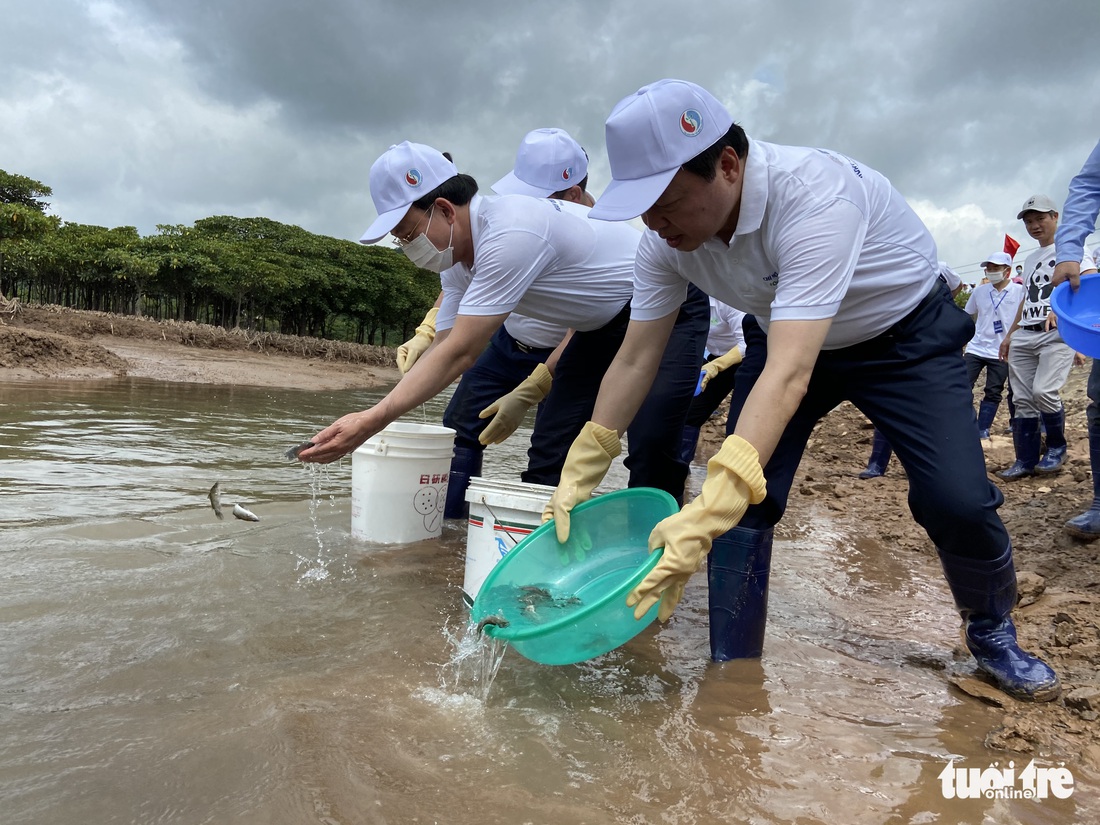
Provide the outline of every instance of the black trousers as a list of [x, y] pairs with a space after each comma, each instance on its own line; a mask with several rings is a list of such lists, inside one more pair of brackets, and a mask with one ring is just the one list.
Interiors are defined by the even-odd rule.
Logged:
[[[975, 423], [971, 391], [961, 349], [975, 332], [971, 318], [954, 304], [946, 287], [940, 282], [910, 314], [879, 336], [854, 346], [820, 353], [806, 394], [764, 469], [768, 493], [762, 504], [751, 506], [739, 525], [760, 530], [777, 524], [785, 509], [792, 481], [814, 424], [843, 400], [850, 400], [885, 435], [905, 469], [910, 483], [909, 506], [915, 518], [943, 554], [985, 560], [1000, 558], [1009, 546], [1009, 536], [996, 511], [1004, 499], [999, 489], [989, 481]], [[746, 356], [738, 371], [727, 429], [730, 433], [767, 359], [767, 337], [753, 318], [745, 318]]]

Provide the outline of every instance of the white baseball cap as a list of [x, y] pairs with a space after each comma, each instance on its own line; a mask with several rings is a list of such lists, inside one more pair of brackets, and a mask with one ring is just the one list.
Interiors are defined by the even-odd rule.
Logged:
[[981, 262], [981, 265], [990, 264], [1000, 267], [1012, 267], [1012, 258], [1007, 252], [994, 252]]
[[577, 184], [586, 177], [588, 169], [588, 160], [581, 146], [565, 131], [557, 128], [541, 128], [529, 132], [524, 138], [518, 150], [513, 170], [492, 185], [491, 189], [499, 194], [520, 194], [543, 198]]
[[369, 176], [370, 192], [378, 217], [363, 234], [359, 243], [372, 244], [387, 235], [404, 217], [412, 203], [435, 189], [447, 180], [458, 175], [458, 169], [441, 152], [429, 146], [406, 141], [391, 147], [373, 163]]
[[1044, 195], [1033, 195], [1025, 201], [1016, 219], [1022, 219], [1025, 212], [1030, 211], [1053, 213], [1059, 211], [1052, 199]]
[[724, 136], [733, 124], [732, 116], [716, 98], [697, 84], [676, 79], [664, 79], [643, 87], [617, 104], [605, 124], [605, 139], [613, 179], [591, 211], [590, 217], [606, 220], [629, 220], [642, 214], [658, 199], [681, 166], [710, 147]]

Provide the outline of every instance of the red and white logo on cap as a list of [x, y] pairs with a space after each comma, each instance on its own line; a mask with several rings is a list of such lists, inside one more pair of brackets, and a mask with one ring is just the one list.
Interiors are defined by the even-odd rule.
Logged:
[[412, 187], [416, 187], [420, 185], [422, 181], [422, 175], [419, 169], [411, 168], [405, 173], [405, 182]]
[[703, 125], [703, 120], [702, 116], [697, 110], [689, 108], [682, 113], [680, 117], [680, 129], [682, 133], [689, 137], [693, 137], [699, 134]]

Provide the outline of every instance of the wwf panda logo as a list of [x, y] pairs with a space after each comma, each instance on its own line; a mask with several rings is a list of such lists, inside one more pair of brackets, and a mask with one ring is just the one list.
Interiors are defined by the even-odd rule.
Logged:
[[1048, 303], [1054, 288], [1052, 281], [1052, 273], [1057, 262], [1053, 259], [1047, 262], [1038, 262], [1027, 282], [1027, 291], [1026, 302], [1029, 306], [1030, 312], [1026, 313], [1030, 319], [1042, 319], [1041, 305]]

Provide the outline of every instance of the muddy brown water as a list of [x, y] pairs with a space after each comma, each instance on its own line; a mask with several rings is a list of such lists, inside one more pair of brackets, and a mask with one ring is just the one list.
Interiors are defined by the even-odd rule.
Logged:
[[[776, 544], [766, 651], [761, 661], [709, 664], [704, 581], [697, 576], [672, 621], [589, 663], [552, 669], [507, 652], [488, 688], [455, 674], [467, 615], [461, 596], [466, 525], [448, 521], [441, 539], [402, 546], [373, 545], [350, 538], [350, 460], [317, 473], [283, 458], [283, 452], [337, 416], [379, 398], [378, 392], [308, 392], [184, 385], [122, 379], [103, 382], [0, 384], [0, 822], [90, 825], [97, 823], [561, 823], [1095, 823], [1098, 780], [1082, 765], [1066, 762], [1075, 782], [1070, 798], [945, 799], [941, 775], [946, 767], [1023, 769], [1027, 759], [984, 748], [983, 738], [1004, 713], [948, 688], [944, 670], [970, 667], [952, 656], [958, 624], [938, 571], [925, 558], [870, 552], [820, 519], [786, 525]], [[517, 477], [528, 430], [487, 454], [486, 475]], [[261, 517], [260, 523], [215, 519], [205, 494], [219, 480], [224, 504], [239, 502]], [[438, 422], [442, 406], [435, 402], [409, 418]], [[1060, 754], [1043, 754], [1036, 766], [1058, 767]]]

